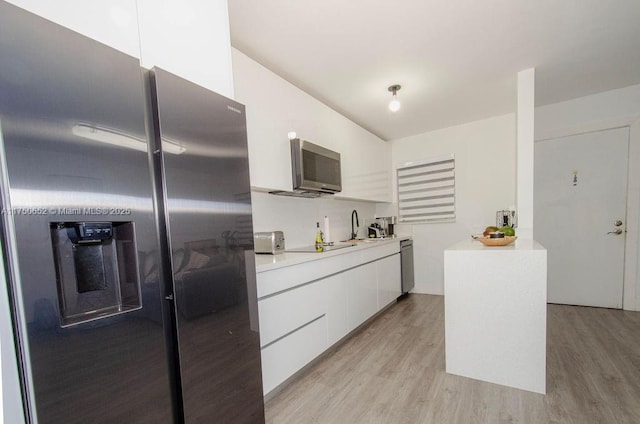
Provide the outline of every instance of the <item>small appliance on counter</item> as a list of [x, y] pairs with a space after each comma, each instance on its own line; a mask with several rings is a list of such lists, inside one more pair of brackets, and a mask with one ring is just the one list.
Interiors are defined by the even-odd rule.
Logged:
[[375, 219], [380, 222], [380, 226], [384, 232], [386, 237], [396, 237], [395, 230], [395, 226], [397, 222], [397, 216], [388, 216], [386, 217], [379, 217]]
[[513, 228], [517, 228], [517, 216], [515, 210], [501, 210], [496, 212], [496, 226], [499, 228], [505, 226], [509, 226]]
[[376, 223], [372, 223], [368, 228], [368, 237], [371, 238], [380, 238], [385, 237], [385, 233], [383, 228], [378, 224]]
[[270, 232], [256, 232], [254, 235], [254, 247], [255, 253], [270, 254], [280, 254], [285, 252], [285, 241], [283, 231], [272, 231]]

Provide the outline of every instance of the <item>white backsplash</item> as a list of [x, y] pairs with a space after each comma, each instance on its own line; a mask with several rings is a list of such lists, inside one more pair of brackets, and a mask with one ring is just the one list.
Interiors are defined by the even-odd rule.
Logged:
[[252, 192], [253, 223], [254, 232], [271, 231], [279, 230], [284, 232], [285, 240], [285, 246], [289, 248], [307, 246], [314, 243], [316, 232], [316, 223], [320, 222], [320, 228], [324, 230], [324, 217], [329, 216], [331, 241], [339, 241], [347, 239], [351, 232], [351, 214], [353, 210], [357, 210], [360, 224], [359, 237], [367, 237], [367, 226], [374, 221], [376, 203], [340, 200], [330, 196], [312, 199], [278, 196], [260, 192]]

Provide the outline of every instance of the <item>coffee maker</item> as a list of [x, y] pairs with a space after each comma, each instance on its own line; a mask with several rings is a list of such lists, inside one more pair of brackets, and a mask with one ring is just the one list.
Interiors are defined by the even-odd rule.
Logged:
[[504, 226], [508, 226], [513, 228], [517, 228], [517, 215], [514, 209], [510, 209], [508, 210], [501, 210], [496, 212], [496, 226], [499, 228]]
[[386, 237], [395, 237], [396, 235], [395, 230], [395, 226], [397, 222], [397, 216], [388, 216], [386, 217], [380, 217], [376, 218]]

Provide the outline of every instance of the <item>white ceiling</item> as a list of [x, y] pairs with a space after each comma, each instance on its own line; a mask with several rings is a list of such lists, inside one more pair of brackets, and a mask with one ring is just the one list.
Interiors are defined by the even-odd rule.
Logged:
[[[255, 60], [383, 139], [390, 140], [515, 111], [517, 71], [536, 67], [536, 105], [542, 105], [640, 83], [640, 0], [296, 0], [229, 0], [229, 9], [232, 45]], [[386, 87], [396, 83], [402, 86], [397, 96], [402, 103], [402, 109], [394, 115], [386, 108], [391, 96]]]

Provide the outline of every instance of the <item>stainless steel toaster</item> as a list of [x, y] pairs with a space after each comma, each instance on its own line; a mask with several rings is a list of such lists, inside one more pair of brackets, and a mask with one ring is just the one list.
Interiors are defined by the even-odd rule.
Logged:
[[285, 247], [285, 241], [283, 231], [273, 231], [271, 232], [258, 232], [254, 234], [254, 249], [255, 253], [276, 254], [284, 253]]

